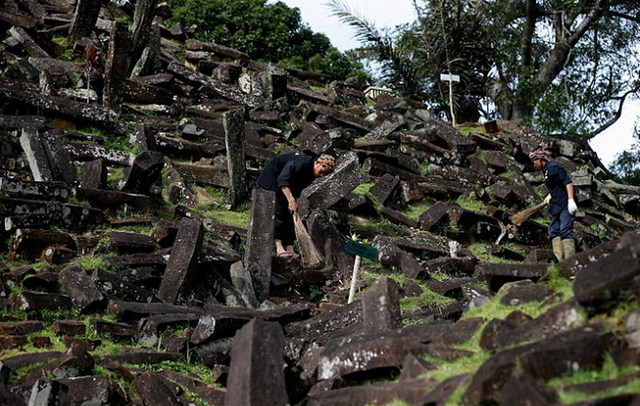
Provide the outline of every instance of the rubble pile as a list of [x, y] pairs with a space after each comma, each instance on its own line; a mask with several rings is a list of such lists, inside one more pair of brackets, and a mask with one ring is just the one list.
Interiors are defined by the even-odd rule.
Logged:
[[[637, 232], [640, 212], [640, 188], [617, 183], [588, 145], [541, 134], [505, 120], [454, 128], [434, 115], [424, 104], [383, 93], [370, 100], [356, 78], [336, 82], [323, 75], [254, 62], [239, 50], [193, 39], [194, 27], [164, 26], [171, 10], [161, 3], [131, 24], [134, 6], [62, 0], [7, 0], [0, 7], [0, 206], [3, 261], [0, 265], [0, 404], [118, 405], [251, 404], [361, 405], [400, 402], [419, 405], [468, 404], [564, 404], [562, 393], [579, 393], [585, 400], [575, 405], [640, 403], [640, 309], [640, 236]], [[271, 244], [273, 195], [252, 187], [265, 161], [283, 151], [338, 155], [337, 171], [306, 189], [299, 201], [300, 213], [325, 262], [323, 269], [305, 269], [301, 260], [274, 258]], [[544, 213], [514, 227], [509, 216], [541, 201], [545, 194], [542, 174], [533, 170], [527, 154], [539, 145], [547, 148], [572, 176], [580, 210], [576, 220], [578, 254], [557, 264], [549, 247]], [[355, 256], [344, 247], [352, 234], [378, 252], [367, 274], [376, 277], [357, 279], [357, 300], [346, 303]], [[612, 363], [625, 373], [609, 380], [557, 386], [549, 381], [582, 371], [599, 370]], [[206, 213], [208, 208], [240, 211], [249, 207], [250, 222], [235, 226]], [[429, 373], [467, 362], [479, 367], [439, 379]], [[496, 304], [509, 311], [494, 318], [476, 316], [479, 308]], [[439, 296], [445, 300], [422, 301], [417, 309], [402, 310], [407, 299]], [[184, 372], [180, 364], [206, 371], [206, 377]]]

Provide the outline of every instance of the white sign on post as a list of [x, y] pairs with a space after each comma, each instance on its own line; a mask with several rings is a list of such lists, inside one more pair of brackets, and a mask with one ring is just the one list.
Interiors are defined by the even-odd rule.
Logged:
[[449, 74], [441, 74], [440, 77], [441, 80], [444, 81], [460, 82], [460, 77], [459, 75]]
[[454, 111], [453, 96], [453, 82], [460, 82], [460, 75], [448, 74], [440, 74], [440, 80], [449, 82], [449, 101], [450, 111], [452, 122], [452, 124], [455, 128], [456, 124], [456, 120]]

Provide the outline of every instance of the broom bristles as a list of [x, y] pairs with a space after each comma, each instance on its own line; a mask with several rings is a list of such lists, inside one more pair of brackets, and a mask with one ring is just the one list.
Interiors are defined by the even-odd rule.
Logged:
[[537, 205], [514, 214], [510, 218], [512, 224], [517, 226], [521, 224], [535, 214], [545, 207], [547, 203], [543, 202]]
[[322, 264], [322, 257], [308, 233], [298, 213], [294, 213], [293, 217], [296, 236], [299, 243], [301, 257], [304, 266], [312, 269], [320, 267]]

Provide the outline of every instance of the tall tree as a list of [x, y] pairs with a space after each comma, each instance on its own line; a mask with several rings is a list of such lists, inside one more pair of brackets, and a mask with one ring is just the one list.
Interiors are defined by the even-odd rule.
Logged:
[[[419, 19], [392, 45], [419, 74], [414, 75], [415, 85], [421, 88], [428, 101], [440, 107], [447, 103], [439, 77], [440, 73], [452, 72], [461, 75], [461, 84], [456, 84], [457, 102], [456, 109], [461, 112], [479, 107], [479, 101], [486, 97], [496, 105], [498, 114], [506, 119], [521, 120], [542, 130], [589, 138], [607, 128], [619, 117], [624, 100], [640, 90], [638, 46], [640, 42], [640, 19], [636, 0], [424, 0], [419, 3], [414, 0]], [[359, 29], [361, 43], [373, 50], [381, 43], [377, 37], [364, 34], [368, 28], [337, 0], [331, 0], [333, 7], [345, 20]], [[398, 64], [379, 52], [381, 62], [392, 69]]]

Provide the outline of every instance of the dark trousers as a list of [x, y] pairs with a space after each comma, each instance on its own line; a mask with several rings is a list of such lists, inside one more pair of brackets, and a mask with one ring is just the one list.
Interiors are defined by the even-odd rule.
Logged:
[[295, 240], [295, 231], [293, 219], [288, 207], [288, 202], [283, 193], [277, 189], [276, 194], [274, 228], [274, 238], [282, 241], [284, 246], [293, 245]]
[[550, 238], [560, 237], [563, 239], [574, 239], [573, 225], [574, 221], [574, 216], [570, 214], [567, 208], [564, 208], [560, 213], [551, 215], [551, 222], [548, 227], [548, 234]]

